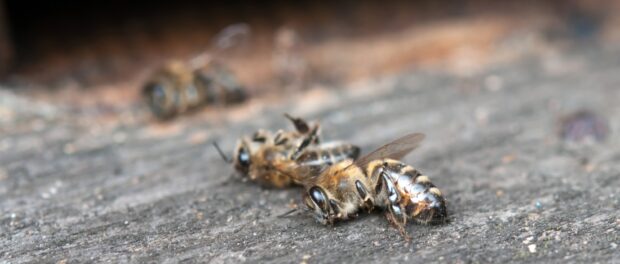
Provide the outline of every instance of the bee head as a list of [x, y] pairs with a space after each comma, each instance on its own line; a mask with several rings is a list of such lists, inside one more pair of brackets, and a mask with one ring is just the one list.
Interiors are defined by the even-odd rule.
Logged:
[[313, 211], [314, 215], [318, 222], [325, 224], [331, 224], [334, 220], [338, 218], [340, 213], [340, 208], [337, 201], [329, 198], [324, 189], [318, 186], [313, 186], [305, 193], [303, 199], [305, 204], [309, 210]]
[[176, 96], [172, 84], [163, 80], [155, 80], [146, 84], [143, 89], [143, 93], [146, 99], [147, 103], [153, 114], [159, 118], [163, 118], [163, 119], [171, 117], [175, 114], [175, 98]]

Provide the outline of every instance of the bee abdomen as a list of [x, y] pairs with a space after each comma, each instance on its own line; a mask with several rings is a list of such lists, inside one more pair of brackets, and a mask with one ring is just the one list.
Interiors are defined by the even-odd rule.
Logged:
[[415, 183], [415, 180], [421, 173], [417, 170], [411, 166], [405, 164], [401, 162], [393, 160], [388, 160], [383, 162], [383, 171], [395, 184], [402, 191], [408, 193], [410, 192], [409, 188]]
[[325, 146], [325, 145], [314, 148], [306, 149], [296, 160], [297, 164], [303, 166], [308, 166], [314, 169], [319, 170], [326, 166], [332, 165], [348, 159], [355, 159], [359, 156], [360, 150], [357, 146], [349, 144], [339, 144], [331, 145], [332, 144]]
[[206, 103], [213, 104], [232, 104], [242, 102], [247, 98], [247, 94], [244, 89], [230, 71], [220, 66], [214, 64], [208, 69], [199, 69], [194, 72], [194, 83], [204, 91]]
[[389, 180], [393, 182], [398, 194], [399, 199], [390, 202], [394, 207], [394, 203], [399, 204], [399, 208], [403, 208], [407, 216], [411, 218], [416, 222], [425, 224], [437, 222], [446, 218], [447, 214], [445, 204], [445, 200], [439, 190], [430, 180], [428, 176], [423, 175], [416, 169], [399, 161], [393, 160], [383, 160], [382, 172]]
[[425, 224], [443, 221], [447, 216], [447, 212], [444, 198], [441, 192], [430, 180], [428, 176], [422, 175], [415, 178], [414, 182], [408, 186], [404, 186], [404, 188], [409, 194], [410, 199], [406, 201], [405, 211], [414, 221]]
[[[354, 145], [350, 144], [341, 144], [336, 146], [335, 146], [331, 152], [331, 163], [334, 164], [347, 159], [353, 159], [353, 160], [357, 159], [360, 153], [360, 148]], [[326, 149], [323, 151], [330, 151], [330, 149]]]

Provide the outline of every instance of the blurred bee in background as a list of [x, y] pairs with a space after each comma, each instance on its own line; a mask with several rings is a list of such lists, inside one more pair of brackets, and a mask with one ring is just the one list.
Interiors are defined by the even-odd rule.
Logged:
[[[321, 143], [319, 137], [319, 125], [310, 126], [305, 120], [285, 115], [296, 126], [294, 131], [279, 130], [275, 134], [265, 130], [259, 130], [250, 137], [244, 137], [237, 142], [233, 159], [227, 158], [215, 143], [215, 146], [224, 160], [234, 164], [235, 169], [252, 181], [268, 187], [282, 188], [295, 184], [300, 184], [306, 180], [294, 171], [300, 168], [304, 168], [310, 171], [317, 172], [330, 165], [349, 159], [356, 159], [361, 151], [356, 145], [338, 142]], [[313, 175], [307, 172], [308, 176]]]
[[158, 70], [148, 79], [143, 87], [143, 94], [149, 107], [154, 115], [161, 119], [167, 119], [207, 105], [228, 105], [243, 102], [248, 97], [244, 88], [240, 84], [233, 73], [223, 65], [214, 60], [218, 53], [235, 45], [249, 36], [249, 27], [244, 24], [235, 24], [226, 28], [216, 35], [214, 44], [216, 52], [205, 52], [188, 61], [171, 61]]
[[226, 105], [243, 102], [247, 97], [243, 87], [237, 81], [232, 73], [223, 66], [219, 64], [212, 63], [208, 66], [195, 69], [179, 61], [170, 62], [152, 76], [143, 88], [143, 92], [149, 106], [154, 115], [162, 119], [167, 119], [186, 112], [208, 105]]
[[[409, 239], [404, 227], [409, 219], [422, 224], [426, 224], [444, 222], [447, 216], [446, 203], [444, 198], [438, 188], [430, 182], [429, 177], [423, 175], [413, 167], [398, 161], [416, 148], [424, 138], [424, 134], [414, 133], [405, 136], [385, 145], [357, 160], [345, 160], [328, 167], [316, 177], [303, 177], [309, 180], [304, 183], [306, 190], [302, 199], [309, 210], [313, 211], [315, 217], [321, 224], [330, 224], [357, 216], [358, 211], [363, 210], [370, 211], [377, 207], [386, 210], [386, 216], [389, 221], [398, 228], [402, 235]], [[307, 169], [301, 168], [298, 173], [303, 174], [308, 173]]]

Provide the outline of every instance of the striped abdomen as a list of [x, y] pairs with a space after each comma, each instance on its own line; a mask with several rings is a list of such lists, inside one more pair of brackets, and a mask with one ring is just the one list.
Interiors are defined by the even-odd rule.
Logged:
[[416, 222], [425, 224], [444, 221], [447, 216], [446, 203], [440, 191], [430, 180], [427, 176], [421, 175], [421, 173], [412, 167], [397, 161], [387, 160], [384, 164], [382, 176], [385, 178], [387, 200], [389, 204], [389, 208], [397, 216], [412, 218]]
[[329, 166], [348, 159], [356, 160], [360, 153], [360, 148], [352, 144], [340, 143], [327, 143], [305, 149], [300, 156], [295, 159], [296, 163], [300, 166], [309, 167], [315, 175], [321, 171], [325, 166]]

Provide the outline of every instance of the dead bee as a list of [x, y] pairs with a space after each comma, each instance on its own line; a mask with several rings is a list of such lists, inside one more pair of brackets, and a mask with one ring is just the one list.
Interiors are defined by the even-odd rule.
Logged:
[[[303, 199], [305, 204], [314, 214], [316, 219], [323, 224], [330, 224], [356, 216], [360, 209], [371, 210], [376, 207], [386, 209], [386, 216], [389, 221], [396, 226], [403, 235], [407, 237], [404, 227], [410, 217], [415, 222], [425, 224], [442, 221], [447, 217], [446, 202], [438, 188], [430, 182], [429, 178], [410, 166], [398, 161], [416, 148], [424, 138], [424, 134], [414, 133], [400, 138], [381, 147], [356, 161], [346, 160], [327, 168], [318, 177], [305, 177], [311, 180], [305, 183], [307, 187]], [[298, 172], [305, 173], [303, 168]]]
[[[303, 168], [313, 171], [320, 171], [324, 167], [349, 159], [356, 159], [361, 151], [358, 147], [350, 144], [338, 142], [320, 143], [319, 134], [319, 125], [317, 124], [311, 128], [305, 120], [285, 115], [288, 119], [292, 121], [295, 127], [295, 131], [279, 131], [274, 134], [265, 130], [259, 130], [250, 137], [245, 137], [238, 141], [232, 161], [228, 158], [218, 149], [223, 158], [233, 163], [236, 170], [246, 176], [251, 180], [265, 186], [281, 188], [305, 181], [300, 174], [296, 174], [295, 170]], [[303, 175], [313, 175], [309, 173]]]
[[180, 114], [208, 105], [228, 105], [243, 102], [248, 96], [245, 89], [240, 84], [233, 73], [220, 63], [223, 53], [230, 50], [246, 41], [250, 33], [250, 29], [248, 25], [241, 23], [227, 26], [214, 36], [212, 44], [207, 50], [187, 61], [171, 61], [158, 70], [148, 79], [143, 87], [143, 94], [153, 114], [160, 119], [168, 119]]
[[179, 61], [175, 61], [169, 63], [159, 70], [148, 80], [143, 88], [143, 93], [151, 110], [156, 117], [163, 119], [167, 119], [186, 112], [196, 109], [205, 105], [212, 105], [216, 104], [225, 105], [237, 103], [244, 101], [247, 97], [243, 87], [237, 81], [232, 73], [222, 65], [214, 62], [196, 67]]

